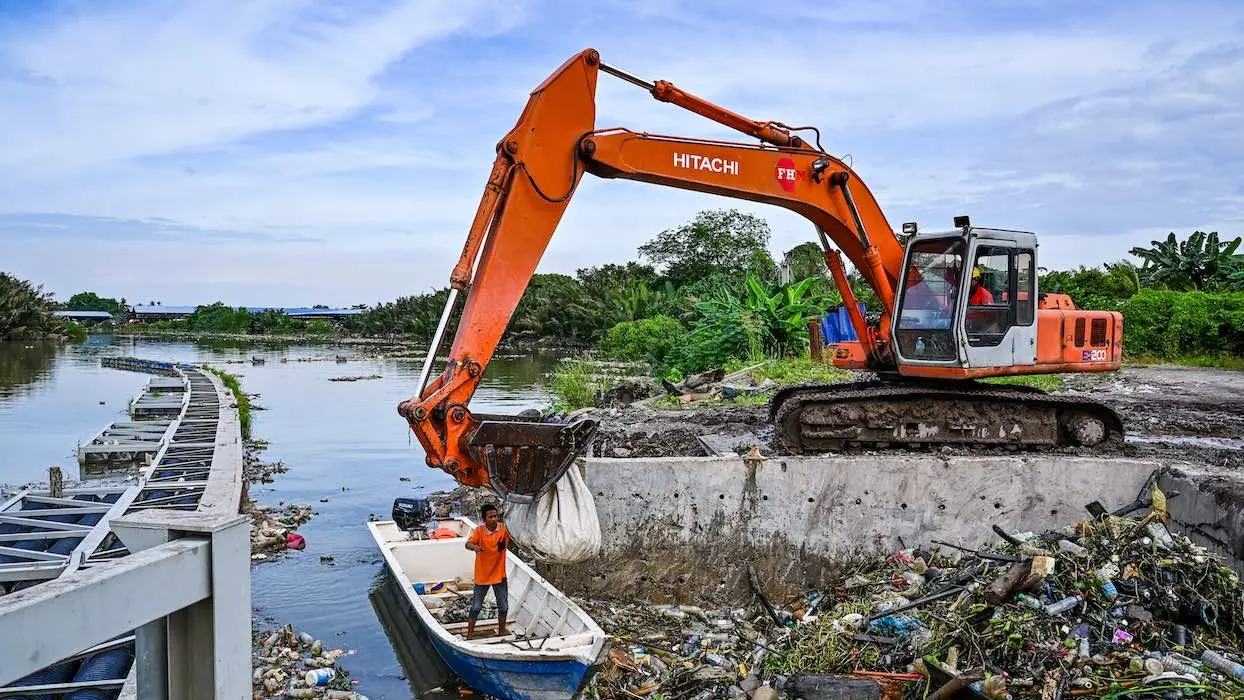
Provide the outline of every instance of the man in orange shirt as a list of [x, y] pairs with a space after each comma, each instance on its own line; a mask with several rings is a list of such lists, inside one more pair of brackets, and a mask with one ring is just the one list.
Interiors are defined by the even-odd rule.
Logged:
[[505, 525], [500, 520], [498, 507], [490, 503], [481, 507], [482, 524], [475, 527], [465, 544], [466, 548], [475, 552], [473, 599], [469, 614], [466, 639], [473, 637], [475, 624], [483, 605], [489, 588], [493, 588], [498, 610], [497, 636], [508, 636], [508, 597], [506, 567], [506, 553], [509, 535]]
[[969, 305], [985, 305], [993, 303], [993, 298], [990, 292], [982, 283], [982, 275], [981, 268], [977, 266], [973, 268], [971, 281]]

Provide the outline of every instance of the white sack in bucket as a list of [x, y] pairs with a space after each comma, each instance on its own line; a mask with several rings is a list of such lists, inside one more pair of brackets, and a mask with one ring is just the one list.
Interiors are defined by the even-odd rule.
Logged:
[[506, 525], [516, 541], [533, 552], [534, 557], [544, 562], [563, 564], [577, 563], [595, 556], [601, 548], [601, 532], [593, 497], [577, 466], [573, 466], [538, 500], [529, 504], [508, 503], [505, 518]]

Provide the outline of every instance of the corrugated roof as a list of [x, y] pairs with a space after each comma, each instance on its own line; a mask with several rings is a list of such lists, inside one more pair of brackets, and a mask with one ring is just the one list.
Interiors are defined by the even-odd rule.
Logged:
[[[356, 315], [364, 312], [360, 309], [329, 309], [306, 307], [280, 307], [246, 306], [233, 308], [244, 308], [253, 313], [258, 313], [268, 310], [281, 311], [290, 316], [307, 315]], [[199, 307], [193, 306], [159, 305], [153, 306], [147, 305], [133, 306], [133, 310], [136, 315], [177, 314], [189, 315]]]
[[105, 311], [92, 311], [70, 310], [59, 310], [54, 312], [54, 315], [58, 317], [81, 318], [111, 319], [113, 315]]
[[141, 306], [134, 306], [133, 310], [136, 315], [153, 314], [181, 314], [188, 315], [194, 312], [197, 307], [193, 306], [170, 306], [158, 305], [154, 306], [146, 305]]

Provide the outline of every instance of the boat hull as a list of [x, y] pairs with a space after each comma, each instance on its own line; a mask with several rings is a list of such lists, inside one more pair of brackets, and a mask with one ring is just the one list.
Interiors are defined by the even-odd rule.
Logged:
[[472, 689], [505, 700], [567, 700], [578, 696], [591, 677], [592, 669], [585, 663], [569, 660], [545, 661], [526, 661], [488, 658], [472, 655], [434, 638], [433, 644], [447, 665]]
[[496, 636], [495, 619], [482, 619], [475, 639], [464, 639], [465, 622], [444, 623], [442, 613], [433, 614], [430, 604], [438, 611], [448, 604], [469, 601], [475, 555], [462, 544], [475, 524], [465, 518], [439, 519], [435, 531], [447, 531], [446, 539], [412, 539], [391, 521], [377, 521], [366, 524], [384, 557], [390, 579], [405, 600], [410, 624], [425, 635], [444, 665], [475, 691], [504, 700], [568, 700], [579, 697], [606, 658], [607, 635], [589, 615], [517, 556], [507, 557], [510, 635]]

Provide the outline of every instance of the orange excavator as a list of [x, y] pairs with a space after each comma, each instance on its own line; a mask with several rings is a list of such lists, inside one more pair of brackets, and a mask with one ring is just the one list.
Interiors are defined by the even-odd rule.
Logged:
[[[1078, 309], [1066, 294], [1038, 292], [1037, 237], [1030, 232], [973, 226], [967, 216], [956, 217], [951, 229], [926, 233], [907, 222], [896, 236], [873, 195], [850, 167], [824, 150], [816, 127], [791, 127], [775, 121], [753, 121], [661, 81], [648, 82], [602, 62], [598, 51], [589, 48], [570, 58], [533, 91], [514, 128], [498, 142], [494, 164], [451, 281], [450, 294], [421, 372], [417, 394], [397, 407], [425, 449], [427, 465], [446, 471], [462, 484], [488, 487], [511, 502], [529, 503], [546, 493], [585, 449], [599, 427], [591, 417], [556, 423], [515, 416], [475, 414], [467, 406], [583, 175], [620, 178], [771, 204], [799, 213], [813, 225], [857, 338], [825, 348], [835, 366], [873, 373], [874, 379], [838, 384], [797, 385], [780, 389], [770, 401], [769, 416], [781, 444], [792, 453], [814, 453], [858, 447], [1003, 446], [1020, 449], [1078, 446], [1093, 448], [1122, 442], [1122, 422], [1111, 409], [1098, 403], [1017, 386], [981, 383], [980, 378], [1023, 374], [1114, 371], [1122, 364], [1122, 314]], [[738, 143], [639, 133], [622, 128], [595, 128], [596, 85], [602, 72], [649, 91], [655, 97], [756, 138], [759, 143]], [[842, 257], [846, 256], [881, 301], [879, 322], [870, 324], [849, 286]], [[460, 292], [465, 298], [445, 369], [429, 383], [431, 368]], [[812, 132], [811, 143], [796, 132]]]

